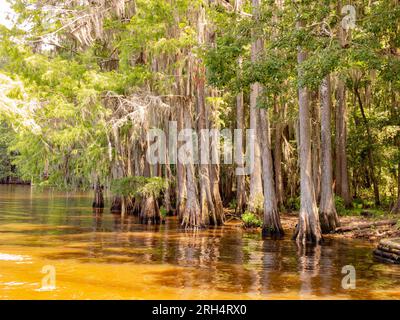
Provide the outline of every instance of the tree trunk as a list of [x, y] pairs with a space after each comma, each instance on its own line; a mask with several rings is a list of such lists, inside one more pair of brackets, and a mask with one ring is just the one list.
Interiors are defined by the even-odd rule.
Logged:
[[[347, 117], [346, 94], [346, 88], [344, 82], [339, 75], [337, 80], [336, 99], [336, 117], [335, 152], [336, 159], [335, 170], [335, 178], [336, 182], [335, 184], [336, 194], [343, 198], [346, 207], [349, 208], [352, 204], [352, 199], [349, 186], [349, 182], [346, 147], [347, 145]], [[338, 28], [338, 39], [342, 48], [345, 48], [347, 44], [346, 35], [346, 30], [343, 29], [341, 24], [339, 21]], [[337, 11], [340, 14], [342, 7], [342, 2], [338, 0]]]
[[95, 189], [95, 195], [94, 200], [92, 206], [94, 208], [104, 208], [104, 200], [103, 191], [103, 187], [100, 182], [98, 178], [96, 181], [94, 191]]
[[358, 88], [356, 85], [355, 89], [355, 93], [357, 98], [365, 128], [366, 128], [368, 143], [367, 150], [367, 154], [370, 170], [370, 174], [373, 185], [375, 201], [375, 205], [378, 206], [380, 205], [380, 197], [379, 186], [375, 171], [375, 166], [372, 151], [373, 145], [373, 141], [372, 134], [367, 117], [366, 116], [361, 96]]
[[148, 196], [142, 200], [141, 211], [139, 216], [141, 224], [159, 224], [161, 220], [159, 207], [157, 201], [154, 196]]
[[[399, 132], [396, 138], [396, 141], [398, 149], [398, 155], [399, 159], [397, 177], [397, 200], [393, 207], [391, 212], [395, 214], [399, 214], [400, 212], [400, 134]], [[393, 119], [397, 119], [396, 123], [400, 126], [400, 115], [399, 111], [400, 111], [396, 97], [396, 92], [394, 88], [393, 89], [393, 84], [391, 84], [391, 91], [392, 95], [391, 99], [392, 101], [391, 106], [392, 106], [391, 110]]]
[[[182, 215], [182, 225], [186, 228], [191, 228], [195, 229], [204, 228], [205, 226], [198, 199], [198, 194], [196, 182], [194, 162], [194, 148], [193, 144], [190, 151], [186, 149], [186, 153], [189, 159], [185, 165], [186, 171], [186, 181], [187, 197], [184, 211]], [[192, 129], [192, 121], [189, 108], [190, 108], [190, 103], [184, 110], [184, 121], [186, 129]]]
[[[286, 102], [280, 103], [277, 95], [274, 95], [274, 112], [276, 117], [275, 126], [275, 140], [273, 154], [274, 152], [274, 166], [275, 188], [275, 192], [277, 200], [277, 204], [278, 210], [283, 208], [285, 199], [284, 198], [283, 173], [282, 175], [282, 154], [283, 148], [282, 149], [284, 121], [285, 119]], [[275, 6], [274, 10], [275, 12], [272, 17], [272, 22], [278, 27], [279, 21], [279, 15], [283, 7], [283, 0], [275, 0]], [[277, 41], [279, 29], [275, 27], [272, 32], [272, 40]]]
[[275, 113], [278, 118], [275, 124], [275, 136], [274, 151], [273, 149], [274, 155], [274, 165], [275, 187], [275, 191], [277, 202], [278, 209], [283, 207], [284, 199], [284, 194], [282, 174], [282, 144], [283, 126], [282, 122], [283, 120], [282, 113], [279, 107], [276, 96], [274, 99], [274, 109]]
[[321, 177], [321, 172], [320, 155], [321, 149], [320, 118], [320, 110], [318, 101], [319, 97], [318, 96], [318, 92], [312, 92], [311, 96], [312, 96], [311, 108], [312, 120], [311, 139], [313, 143], [311, 147], [312, 149], [312, 170], [313, 180], [315, 191], [316, 200], [318, 201], [320, 199]]
[[[242, 136], [242, 141], [236, 146], [235, 153], [236, 151], [235, 160], [244, 159], [243, 144], [243, 135], [245, 126], [244, 109], [244, 99], [243, 90], [236, 96], [236, 126], [238, 130], [241, 130]], [[245, 210], [247, 201], [246, 187], [245, 182], [245, 175], [236, 175], [236, 210], [235, 208], [236, 214], [243, 214]], [[236, 13], [241, 12], [242, 8], [242, 0], [235, 0], [234, 7]], [[242, 57], [238, 58], [239, 69], [241, 69], [242, 63]], [[242, 165], [242, 163], [239, 164]]]
[[122, 207], [122, 200], [120, 196], [114, 196], [113, 199], [111, 207], [111, 209], [110, 209], [112, 213], [121, 213]]
[[[236, 152], [235, 159], [238, 160], [240, 159], [240, 166], [244, 165], [243, 139], [244, 133], [244, 101], [243, 92], [240, 92], [236, 98], [236, 123], [237, 129], [242, 133], [242, 139], [236, 147], [235, 152]], [[236, 214], [242, 214], [245, 210], [247, 200], [245, 176], [243, 175], [236, 175], [236, 198], [237, 202], [236, 207]], [[241, 63], [241, 61], [238, 62]]]
[[[202, 60], [198, 58], [197, 63], [196, 93], [197, 101], [197, 108], [199, 116], [198, 121], [198, 126], [200, 137], [200, 154], [201, 160], [199, 173], [200, 179], [200, 205], [202, 220], [205, 224], [219, 225], [223, 223], [223, 209], [222, 202], [219, 191], [219, 170], [218, 163], [210, 164], [210, 143], [209, 128], [213, 126], [210, 116], [212, 112], [210, 108], [210, 104], [206, 102], [206, 79], [205, 68]], [[205, 8], [201, 6], [199, 11], [198, 22], [198, 43], [204, 46], [207, 36], [207, 25]], [[218, 156], [218, 146], [211, 146], [216, 150]]]
[[336, 133], [335, 137], [336, 153], [336, 164], [335, 168], [336, 186], [336, 194], [343, 198], [346, 207], [351, 207], [351, 196], [349, 186], [346, 146], [347, 146], [347, 119], [346, 94], [346, 90], [345, 85], [342, 79], [338, 78], [337, 82], [336, 101], [337, 99], [336, 114]]
[[[222, 198], [221, 199], [220, 186], [220, 167], [219, 162], [215, 163], [211, 162], [210, 167], [210, 176], [212, 196], [212, 200], [214, 205], [215, 211], [215, 216], [216, 218], [213, 223], [215, 225], [222, 225], [225, 221], [225, 217]], [[219, 141], [217, 136], [213, 136], [218, 132], [215, 130], [213, 130], [213, 135], [210, 146], [211, 152], [211, 159], [219, 159]], [[219, 126], [213, 122], [213, 120], [210, 120], [210, 127], [214, 128]], [[216, 113], [217, 111], [216, 109], [215, 111], [216, 105], [211, 104], [212, 110], [211, 108], [212, 113]]]
[[[184, 211], [186, 206], [187, 193], [186, 186], [186, 176], [185, 167], [177, 156], [177, 181], [178, 185], [177, 192], [177, 202], [176, 206], [177, 210], [177, 215], [180, 221], [182, 220]], [[184, 105], [180, 98], [178, 102], [177, 119], [177, 128], [178, 132], [184, 129]], [[177, 141], [178, 148], [182, 146], [181, 142]], [[183, 90], [181, 92], [177, 92], [182, 94]], [[181, 83], [179, 83], [180, 88]]]
[[339, 225], [339, 221], [335, 206], [333, 191], [332, 186], [333, 182], [332, 175], [331, 135], [331, 98], [330, 77], [328, 74], [321, 84], [321, 147], [322, 145], [321, 154], [321, 167], [322, 171], [321, 182], [321, 193], [319, 215], [322, 233], [327, 233], [334, 232]]
[[[294, 236], [294, 239], [300, 244], [304, 244], [307, 242], [316, 243], [320, 243], [322, 239], [317, 206], [316, 202], [313, 182], [312, 177], [312, 164], [310, 134], [309, 94], [306, 87], [300, 87], [299, 90], [299, 137], [300, 143], [299, 147], [300, 169], [300, 196], [301, 200], [300, 206], [299, 219]], [[306, 60], [306, 53], [302, 48], [298, 48], [298, 63], [299, 65]], [[296, 25], [297, 29], [300, 30], [304, 27], [304, 22], [300, 20]], [[303, 76], [302, 75], [301, 71], [299, 71], [299, 77]]]
[[214, 200], [215, 213], [216, 221], [212, 224], [217, 225], [221, 225], [225, 222], [225, 218], [223, 204], [219, 188], [219, 179], [220, 171], [219, 164], [212, 164], [211, 167], [211, 187], [213, 202]]
[[[260, 89], [260, 84], [256, 83], [251, 84], [250, 101], [250, 129], [253, 130], [254, 137], [253, 142], [254, 143], [253, 150], [254, 157], [253, 162], [253, 169], [250, 176], [250, 190], [248, 208], [250, 212], [261, 214], [263, 206], [263, 197], [261, 165], [260, 148], [259, 134], [258, 131], [259, 130], [258, 117], [259, 111], [257, 107], [257, 101]], [[262, 40], [255, 37], [251, 47], [251, 58], [252, 62], [256, 62], [261, 51], [262, 47]], [[252, 0], [253, 10], [253, 15], [254, 19], [258, 19], [259, 12], [260, 0]]]
[[260, 109], [259, 112], [260, 128], [261, 132], [262, 158], [264, 196], [264, 217], [262, 233], [263, 238], [267, 238], [270, 237], [276, 239], [282, 238], [284, 234], [280, 219], [275, 192], [273, 173], [273, 167], [271, 151], [271, 141], [268, 111], [264, 109]]
[[[197, 104], [199, 115], [198, 126], [200, 137], [200, 156], [202, 157], [207, 156], [208, 160], [202, 158], [199, 169], [200, 191], [200, 205], [202, 220], [208, 225], [210, 222], [210, 215], [212, 223], [216, 221], [214, 205], [212, 199], [210, 184], [209, 160], [207, 152], [203, 149], [207, 144], [207, 149], [209, 141], [206, 136], [208, 131], [202, 132], [202, 130], [207, 129], [206, 122], [206, 109], [204, 84], [203, 80], [197, 80], [202, 82], [197, 84]], [[203, 163], [204, 159], [207, 163]]]
[[[183, 215], [186, 205], [186, 179], [185, 168], [183, 164], [180, 160], [177, 154], [177, 150], [181, 147], [182, 143], [176, 140], [177, 149], [173, 156], [176, 161], [176, 179], [177, 183], [176, 198], [176, 213], [180, 221], [182, 221]], [[175, 100], [176, 105], [177, 133], [184, 129], [184, 109], [186, 100], [186, 93], [185, 78], [183, 78], [183, 66], [177, 63], [176, 72], [176, 80], [175, 93], [177, 97]], [[174, 24], [175, 26], [172, 32], [173, 37], [179, 38], [180, 34], [180, 27], [179, 29], [180, 18], [178, 8], [175, 7], [173, 12]], [[183, 58], [183, 52], [179, 52], [174, 58], [175, 64]]]
[[[172, 205], [172, 189], [170, 185], [169, 183], [164, 193], [164, 200], [163, 202], [165, 209], [168, 213], [169, 214], [173, 212]], [[170, 160], [168, 148], [166, 148], [165, 157], [165, 178], [168, 182], [173, 180], [173, 176], [171, 170], [171, 165], [170, 167], [171, 160]], [[168, 140], [167, 145], [170, 144]]]

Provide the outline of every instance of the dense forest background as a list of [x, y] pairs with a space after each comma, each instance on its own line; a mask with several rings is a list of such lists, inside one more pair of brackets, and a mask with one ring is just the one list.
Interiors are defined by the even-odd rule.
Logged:
[[[373, 208], [395, 213], [400, 213], [400, 7], [398, 0], [311, 1], [259, 0], [148, 0], [38, 1], [17, 0], [9, 1], [14, 12], [12, 28], [0, 27], [0, 179], [4, 182], [12, 180], [28, 181], [37, 185], [71, 189], [95, 189], [94, 207], [104, 207], [103, 190], [112, 192], [112, 211], [137, 214], [146, 222], [158, 223], [168, 214], [176, 213], [185, 228], [199, 228], [224, 223], [226, 208], [234, 210], [249, 225], [263, 225], [263, 236], [281, 237], [283, 232], [278, 213], [287, 210], [299, 211], [299, 222], [294, 237], [300, 242], [319, 242], [323, 233], [333, 231], [339, 224], [339, 215], [351, 209]], [[183, 164], [151, 165], [144, 160], [149, 143], [146, 133], [153, 127], [167, 131], [169, 121], [177, 121], [178, 128], [252, 129], [256, 131], [254, 171], [248, 176], [235, 175], [236, 165], [205, 165]], [[234, 151], [241, 156], [246, 150], [245, 142]]]

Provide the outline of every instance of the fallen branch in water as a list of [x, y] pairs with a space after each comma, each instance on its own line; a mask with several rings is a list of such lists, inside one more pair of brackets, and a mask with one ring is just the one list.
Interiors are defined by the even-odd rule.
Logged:
[[335, 232], [338, 233], [350, 232], [350, 231], [366, 229], [379, 226], [391, 225], [389, 226], [395, 225], [397, 224], [397, 220], [382, 220], [384, 221], [380, 221], [364, 223], [356, 225], [350, 226], [339, 227], [335, 229]]

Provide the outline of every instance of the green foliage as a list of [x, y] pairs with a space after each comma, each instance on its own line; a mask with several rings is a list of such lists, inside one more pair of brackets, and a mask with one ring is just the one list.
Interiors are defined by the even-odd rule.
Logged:
[[[109, 92], [125, 95], [140, 91], [144, 84], [160, 94], [169, 94], [176, 66], [163, 72], [153, 72], [153, 61], [161, 56], [174, 56], [184, 49], [190, 51], [197, 42], [195, 28], [187, 20], [187, 12], [196, 2], [185, 0], [178, 0], [173, 2], [136, 0], [137, 13], [130, 20], [109, 16], [103, 22], [108, 34], [107, 39], [98, 39], [91, 44], [80, 48], [65, 28], [61, 28], [58, 11], [49, 13], [42, 10], [39, 4], [33, 5], [24, 0], [12, 1], [12, 7], [16, 13], [17, 23], [14, 29], [0, 28], [0, 71], [22, 80], [27, 99], [39, 101], [41, 106], [34, 111], [34, 120], [43, 130], [39, 136], [24, 129], [19, 118], [15, 115], [8, 120], [16, 131], [15, 142], [11, 150], [18, 155], [12, 162], [17, 165], [22, 177], [33, 181], [61, 187], [73, 186], [78, 187], [89, 187], [95, 176], [104, 182], [109, 178], [113, 159], [108, 154], [115, 155], [115, 150], [110, 150], [109, 137], [112, 133], [107, 121], [113, 111], [104, 106], [104, 96]], [[36, 40], [49, 32], [57, 32], [57, 41], [59, 45], [48, 50], [32, 49], [32, 43], [26, 40]], [[103, 66], [116, 52], [118, 55], [117, 67], [110, 71]], [[170, 37], [171, 28], [177, 27], [178, 37]], [[29, 31], [19, 27], [28, 21], [30, 26]], [[21, 93], [14, 91], [12, 97], [22, 99]], [[175, 25], [177, 16], [180, 17], [179, 25]], [[84, 5], [73, 10], [85, 10]], [[150, 189], [157, 187], [149, 184]], [[68, 4], [60, 3], [61, 7]]]
[[163, 206], [161, 206], [160, 209], [160, 215], [162, 219], [165, 219], [168, 215], [168, 210]]
[[295, 211], [299, 211], [300, 209], [300, 197], [292, 197], [287, 199], [287, 206], [289, 210]]
[[236, 198], [234, 198], [230, 201], [229, 205], [229, 208], [232, 209], [236, 209], [237, 205], [237, 201]]
[[16, 176], [15, 168], [14, 170], [12, 163], [15, 156], [14, 154], [10, 153], [9, 148], [12, 144], [13, 138], [13, 133], [5, 122], [0, 122], [0, 181], [10, 177]]
[[237, 39], [230, 35], [218, 38], [216, 46], [208, 50], [205, 58], [205, 62], [208, 68], [208, 81], [215, 86], [220, 87], [230, 86], [231, 89], [239, 91], [242, 86], [240, 77], [241, 73], [240, 66], [238, 62], [239, 57], [242, 57], [246, 52], [241, 43], [237, 43]]
[[335, 196], [335, 205], [337, 213], [340, 215], [345, 213], [346, 209], [344, 199], [339, 196]]
[[262, 221], [256, 214], [246, 211], [246, 212], [242, 214], [242, 216], [243, 226], [246, 228], [257, 228], [262, 226]]
[[111, 186], [111, 190], [115, 195], [135, 197], [146, 197], [153, 196], [157, 199], [163, 191], [168, 187], [168, 182], [164, 179], [160, 177], [152, 177], [134, 176], [132, 177], [127, 177], [119, 179], [113, 181]]
[[362, 209], [358, 208], [354, 208], [350, 209], [347, 209], [340, 215], [345, 216], [363, 216], [367, 215], [369, 217], [374, 217], [372, 218], [378, 217], [382, 217], [388, 214], [388, 211], [381, 208]]

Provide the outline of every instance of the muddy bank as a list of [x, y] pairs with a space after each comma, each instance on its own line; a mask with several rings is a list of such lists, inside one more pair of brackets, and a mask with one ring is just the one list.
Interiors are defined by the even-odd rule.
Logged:
[[[388, 215], [373, 218], [367, 217], [355, 216], [345, 217], [341, 217], [341, 227], [350, 226], [355, 227], [359, 226], [359, 229], [355, 229], [351, 231], [332, 234], [328, 237], [341, 238], [364, 239], [371, 242], [378, 243], [382, 239], [387, 238], [400, 237], [400, 231], [398, 222], [400, 217], [393, 215]], [[369, 224], [370, 225], [368, 228], [364, 228]]]
[[[396, 223], [400, 218], [399, 216], [389, 214], [384, 216], [376, 217], [352, 216], [340, 216], [341, 227], [337, 229], [337, 232], [332, 234], [325, 234], [323, 238], [344, 239], [359, 239], [368, 241], [372, 243], [378, 243], [381, 239], [388, 238], [400, 237], [400, 224]], [[298, 221], [298, 217], [297, 213], [284, 213], [280, 215], [283, 228], [286, 234], [289, 235], [293, 234]], [[247, 230], [251, 232], [259, 230], [254, 230]], [[233, 220], [240, 221], [235, 219]]]

